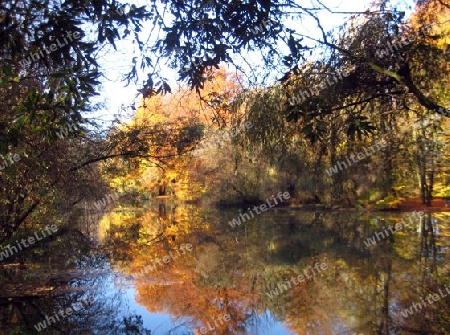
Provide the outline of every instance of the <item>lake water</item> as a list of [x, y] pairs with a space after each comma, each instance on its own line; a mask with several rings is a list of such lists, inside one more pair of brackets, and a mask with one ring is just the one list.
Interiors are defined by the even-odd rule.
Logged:
[[[142, 208], [121, 208], [99, 217], [100, 222], [92, 222], [93, 215], [81, 217], [79, 226], [84, 235], [72, 233], [43, 248], [24, 253], [17, 259], [19, 266], [3, 267], [3, 288], [0, 318], [3, 334], [174, 334], [242, 334], [273, 335], [306, 334], [448, 334], [450, 327], [450, 269], [448, 265], [450, 240], [449, 213], [426, 214], [423, 218], [412, 219], [407, 226], [392, 234], [388, 229], [412, 213], [309, 212], [275, 208], [232, 228], [228, 223], [239, 216], [239, 210], [222, 210], [161, 202]], [[367, 237], [378, 236], [369, 247]], [[40, 321], [41, 332], [35, 331]]]

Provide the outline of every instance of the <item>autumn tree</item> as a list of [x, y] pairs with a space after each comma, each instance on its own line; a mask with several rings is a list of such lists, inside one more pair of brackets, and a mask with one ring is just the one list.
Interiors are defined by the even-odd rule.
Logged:
[[[75, 181], [86, 180], [87, 173], [77, 171], [92, 159], [93, 152], [85, 159], [79, 152], [86, 153], [91, 141], [87, 139], [88, 128], [94, 127], [86, 118], [86, 113], [96, 108], [89, 102], [96, 94], [101, 73], [96, 57], [99, 48], [115, 47], [115, 42], [131, 34], [139, 41], [138, 36], [133, 34], [140, 29], [142, 20], [148, 19], [150, 15], [144, 8], [105, 1], [93, 3], [75, 0], [62, 3], [51, 0], [41, 2], [31, 1], [3, 1], [0, 5], [0, 56], [2, 60], [0, 71], [0, 89], [2, 113], [0, 117], [0, 154], [4, 156], [19, 155], [21, 160], [0, 171], [1, 187], [2, 238], [7, 238], [24, 223], [41, 204], [50, 203], [57, 198], [63, 199], [67, 193], [69, 203], [75, 203], [81, 199], [79, 192], [70, 186]], [[65, 186], [67, 191], [59, 194], [57, 189]], [[90, 34], [86, 29], [93, 29], [94, 34]]]
[[[247, 94], [245, 105], [248, 116], [255, 125], [246, 138], [254, 145], [263, 144], [268, 152], [270, 147], [279, 147], [287, 139], [304, 138], [313, 146], [311, 175], [318, 189], [324, 189], [320, 185], [329, 183], [328, 178], [319, 177], [326, 170], [382, 138], [387, 141], [389, 148], [332, 176], [332, 192], [324, 196], [353, 205], [358, 197], [365, 194], [369, 197], [370, 188], [379, 189], [380, 195], [378, 199], [389, 198], [389, 203], [398, 196], [396, 189], [405, 188], [395, 176], [403, 175], [406, 166], [411, 167], [410, 160], [414, 160], [413, 168], [422, 169], [421, 193], [431, 191], [436, 154], [441, 151], [445, 142], [444, 137], [430, 146], [430, 151], [422, 146], [415, 152], [408, 150], [403, 156], [404, 146], [417, 131], [408, 124], [410, 118], [427, 119], [428, 136], [421, 130], [420, 138], [431, 136], [446, 119], [444, 109], [431, 109], [413, 92], [418, 86], [421, 91], [427, 91], [430, 85], [435, 87], [434, 95], [441, 105], [447, 105], [446, 93], [447, 69], [443, 29], [415, 29], [413, 17], [407, 25], [403, 22], [404, 14], [385, 10], [376, 15], [353, 17], [334, 38], [324, 33], [321, 43], [328, 51], [322, 59], [299, 66], [291, 75], [283, 77], [282, 84], [267, 89], [260, 95]], [[382, 68], [395, 70], [409, 76], [407, 82], [399, 81], [391, 70], [383, 73]], [[288, 121], [298, 125], [297, 131], [288, 133]], [[363, 173], [365, 166], [370, 165], [371, 183], [367, 179], [367, 174]], [[433, 22], [434, 26], [440, 27], [446, 14], [440, 13], [441, 21]], [[402, 183], [416, 183], [409, 173], [409, 180]], [[292, 153], [301, 150], [299, 145]], [[431, 158], [424, 160], [424, 154]], [[421, 57], [428, 58], [422, 62]]]

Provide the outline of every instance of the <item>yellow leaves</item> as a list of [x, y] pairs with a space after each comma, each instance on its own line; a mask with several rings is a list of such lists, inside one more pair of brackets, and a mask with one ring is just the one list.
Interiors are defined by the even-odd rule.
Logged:
[[389, 208], [393, 208], [393, 209], [398, 207], [404, 199], [393, 195], [389, 195], [389, 196], [377, 201], [376, 204], [384, 208], [386, 207]]
[[198, 172], [189, 153], [201, 142], [205, 130], [229, 127], [238, 113], [229, 111], [233, 108], [229, 105], [239, 88], [236, 75], [227, 73], [226, 69], [220, 69], [214, 72], [209, 73], [210, 79], [200, 92], [201, 98], [196, 92], [182, 88], [171, 94], [143, 99], [131, 121], [117, 128], [111, 139], [120, 142], [117, 151], [137, 153], [140, 155], [128, 160], [111, 168], [110, 185], [116, 188], [120, 188], [131, 181], [136, 181], [136, 191], [147, 192], [149, 198], [154, 198], [158, 196], [166, 196], [179, 200], [194, 201], [198, 200], [205, 188], [204, 177], [198, 176]]
[[[437, 45], [439, 48], [444, 49], [450, 42], [450, 10], [447, 6], [443, 6], [440, 0], [430, 0], [424, 2], [411, 17], [410, 21], [414, 30], [418, 30], [421, 29], [427, 25], [431, 26], [430, 30], [428, 33], [427, 42]], [[431, 36], [440, 36], [438, 40], [430, 38]]]

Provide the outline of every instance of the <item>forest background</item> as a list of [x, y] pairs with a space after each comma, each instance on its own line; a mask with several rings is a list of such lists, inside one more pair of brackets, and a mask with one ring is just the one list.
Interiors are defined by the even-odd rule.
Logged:
[[[35, 224], [43, 213], [55, 217], [56, 223], [68, 220], [74, 208], [93, 205], [113, 188], [119, 193], [126, 189], [129, 200], [136, 201], [168, 196], [180, 201], [224, 205], [245, 205], [259, 202], [280, 191], [288, 191], [292, 196], [291, 206], [311, 205], [332, 208], [350, 207], [363, 209], [395, 208], [406, 198], [417, 197], [427, 206], [437, 197], [450, 197], [448, 112], [449, 100], [449, 4], [439, 0], [417, 1], [409, 17], [388, 1], [375, 1], [366, 12], [349, 14], [347, 23], [330, 32], [324, 30], [317, 15], [319, 11], [337, 13], [319, 1], [309, 8], [294, 2], [260, 1], [242, 2], [240, 6], [228, 1], [193, 1], [182, 3], [153, 2], [143, 7], [110, 1], [91, 4], [76, 0], [66, 1], [61, 5], [48, 0], [39, 3], [31, 0], [19, 4], [13, 1], [3, 2], [0, 7], [2, 66], [0, 76], [1, 113], [0, 118], [0, 153], [5, 157], [14, 152], [22, 159], [0, 171], [0, 203], [2, 238], [7, 241], [24, 223]], [[91, 115], [102, 107], [93, 102], [102, 72], [96, 58], [98, 51], [130, 37], [135, 48], [126, 82], [141, 81], [140, 73], [148, 71], [141, 87], [139, 103], [122, 109], [133, 117], [125, 122], [116, 122], [106, 129]], [[258, 52], [267, 76], [277, 77], [268, 85], [252, 85], [252, 73], [239, 70], [247, 53]], [[381, 139], [388, 143], [385, 148], [330, 176], [326, 170]], [[68, 30], [80, 37], [28, 64], [22, 62], [25, 58], [67, 35]], [[315, 21], [319, 38], [303, 35], [294, 29], [306, 17]], [[164, 77], [161, 62], [178, 71], [180, 86], [175, 90]], [[145, 44], [140, 34], [147, 23], [154, 26]], [[252, 126], [233, 136], [222, 136], [245, 123]]]

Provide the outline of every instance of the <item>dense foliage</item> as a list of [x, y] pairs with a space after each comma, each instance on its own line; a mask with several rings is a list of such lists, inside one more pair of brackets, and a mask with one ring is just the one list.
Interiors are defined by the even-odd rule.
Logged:
[[[161, 272], [158, 284], [139, 283], [142, 297], [154, 293], [179, 312], [180, 295], [191, 300], [196, 312], [184, 310], [177, 314], [206, 322], [205, 316], [218, 314], [218, 310], [203, 310], [205, 294], [243, 302], [252, 308], [253, 299], [271, 304], [264, 295], [268, 285], [291, 274], [292, 268], [264, 272], [262, 260], [283, 244], [278, 230], [289, 228], [289, 241], [312, 258], [314, 251], [302, 249], [306, 239], [325, 236], [318, 247], [339, 250], [348, 243], [358, 257], [365, 253], [360, 242], [373, 231], [363, 231], [356, 220], [342, 224], [316, 210], [299, 236], [291, 236], [300, 219], [294, 215], [285, 218], [289, 225], [274, 225], [265, 230], [256, 225], [232, 236], [221, 230], [227, 223], [191, 219], [199, 216], [199, 206], [189, 212], [175, 204], [182, 202], [247, 206], [261, 202], [282, 191], [289, 191], [291, 207], [340, 209], [345, 206], [362, 210], [396, 208], [407, 198], [419, 199], [423, 206], [431, 206], [435, 198], [450, 198], [449, 67], [450, 5], [443, 0], [416, 1], [412, 14], [408, 16], [389, 1], [377, 0], [365, 12], [341, 13], [319, 1], [265, 0], [154, 0], [142, 7], [113, 0], [2, 0], [0, 6], [0, 238], [3, 250], [48, 224], [55, 224], [59, 231], [27, 251], [13, 253], [0, 261], [5, 274], [0, 281], [9, 285], [17, 277], [9, 276], [8, 267], [21, 270], [39, 258], [57, 262], [60, 267], [82, 269], [90, 265], [100, 270], [106, 262], [100, 249], [85, 258], [92, 248], [92, 223], [101, 228], [107, 226], [104, 213], [119, 203], [155, 207], [140, 216], [122, 209], [108, 218], [109, 234], [95, 237], [113, 244], [112, 258], [133, 275], [148, 259], [150, 246], [157, 239], [170, 250], [182, 235], [197, 241], [200, 255], [194, 275], [187, 266], [194, 258]], [[14, 282], [21, 292], [5, 290], [2, 302], [12, 328], [31, 330], [31, 325], [60, 304], [71, 304], [82, 296], [81, 291], [69, 292], [78, 272], [67, 274], [58, 284], [68, 285], [49, 303], [46, 294], [54, 291], [53, 275], [33, 278], [30, 271], [18, 275], [23, 282], [32, 277], [31, 288]], [[124, 122], [119, 116], [105, 127], [95, 115], [105, 107], [95, 102], [106, 70], [102, 65], [102, 56], [115, 52], [121, 41], [128, 41], [129, 69], [123, 74], [125, 83], [140, 83], [138, 104], [121, 109], [133, 115]], [[96, 301], [87, 320], [75, 324], [81, 334], [87, 323], [101, 332], [145, 334], [143, 320], [133, 315], [117, 314], [114, 296], [111, 302]], [[428, 262], [428, 253], [437, 247], [430, 215], [422, 227], [421, 239], [413, 248], [400, 238], [399, 250], [373, 248], [380, 259], [399, 260], [401, 270], [405, 265], [427, 276], [412, 254]], [[252, 294], [244, 299], [236, 288], [227, 293], [208, 282], [208, 273], [221, 272], [224, 281], [229, 280], [224, 264], [243, 274], [239, 287]], [[375, 292], [383, 284], [387, 295], [392, 270], [364, 262]], [[306, 302], [293, 298], [286, 305], [293, 329], [305, 332], [306, 317], [289, 306]], [[345, 24], [331, 31], [323, 29], [322, 14], [349, 15]], [[166, 282], [179, 281], [182, 276], [190, 289], [165, 295]], [[437, 322], [427, 326], [441, 332], [448, 328], [448, 317], [436, 312]], [[296, 297], [325, 291], [325, 287], [311, 285], [315, 291], [300, 285], [294, 292]], [[259, 254], [237, 241], [249, 238], [258, 242]], [[213, 242], [200, 234], [213, 228], [222, 235]], [[241, 314], [230, 327], [237, 331], [249, 317]], [[75, 326], [69, 321], [54, 333], [73, 331]], [[240, 272], [241, 262], [254, 264], [248, 273]], [[402, 293], [397, 300], [405, 306], [412, 300]], [[232, 245], [228, 257], [217, 245]], [[169, 68], [177, 77], [177, 84], [166, 75]], [[429, 321], [416, 320], [414, 332]], [[286, 257], [287, 253], [277, 249], [275, 257]], [[197, 290], [202, 280], [210, 290]], [[79, 284], [97, 286], [97, 279]], [[165, 303], [156, 299], [148, 308]], [[360, 289], [368, 309], [372, 305]], [[314, 33], [306, 33], [305, 26], [314, 27]], [[168, 207], [163, 200], [168, 198], [174, 201]], [[265, 281], [256, 283], [260, 272]], [[286, 312], [271, 306], [280, 315]], [[154, 255], [163, 251], [155, 247]]]

